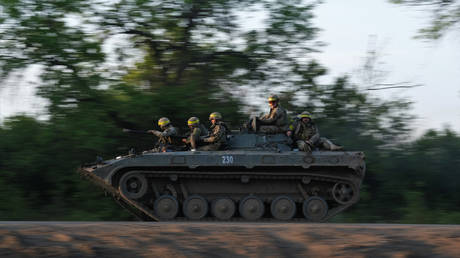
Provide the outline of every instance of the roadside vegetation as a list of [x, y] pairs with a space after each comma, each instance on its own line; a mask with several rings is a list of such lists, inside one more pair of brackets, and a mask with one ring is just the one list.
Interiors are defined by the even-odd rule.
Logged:
[[[38, 94], [48, 101], [45, 121], [23, 115], [7, 118], [0, 127], [0, 220], [117, 220], [134, 219], [100, 190], [79, 178], [76, 170], [82, 163], [94, 161], [97, 155], [108, 159], [126, 152], [132, 147], [139, 151], [152, 148], [154, 137], [125, 135], [122, 128], [145, 130], [154, 128], [159, 117], [166, 116], [183, 130], [189, 116], [197, 116], [204, 120], [214, 111], [221, 112], [232, 129], [238, 129], [250, 114], [265, 109], [265, 98], [274, 91], [280, 95], [282, 105], [294, 115], [306, 110], [313, 114], [322, 134], [349, 150], [365, 151], [368, 168], [359, 203], [333, 220], [339, 222], [452, 223], [460, 223], [460, 136], [451, 130], [429, 131], [417, 139], [412, 138], [411, 102], [405, 99], [381, 100], [364, 89], [370, 85], [355, 85], [345, 76], [328, 85], [320, 84], [318, 78], [327, 74], [327, 69], [313, 59], [312, 54], [322, 49], [315, 39], [319, 30], [312, 25], [316, 5], [294, 0], [247, 1], [229, 0], [208, 1], [200, 0], [168, 1], [121, 0], [117, 1], [47, 0], [13, 0], [0, 2], [0, 73], [2, 81], [33, 66], [41, 72]], [[246, 20], [242, 13], [263, 12], [260, 26], [251, 30], [241, 25]]]

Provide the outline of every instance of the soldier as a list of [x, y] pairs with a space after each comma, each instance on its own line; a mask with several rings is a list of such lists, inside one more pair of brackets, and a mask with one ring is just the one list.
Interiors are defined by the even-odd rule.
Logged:
[[317, 127], [313, 121], [310, 112], [305, 111], [296, 117], [299, 118], [292, 124], [287, 132], [287, 135], [294, 138], [299, 149], [306, 152], [311, 152], [315, 146], [321, 147], [327, 150], [331, 150], [333, 151], [342, 149], [342, 147], [334, 144], [326, 138], [320, 136], [319, 131]]
[[179, 144], [178, 140], [177, 139], [179, 138], [178, 131], [171, 123], [169, 119], [165, 117], [163, 117], [158, 120], [158, 124], [162, 131], [152, 130], [146, 131], [149, 133], [153, 134], [159, 138], [158, 144], [159, 146], [156, 150], [160, 152], [164, 152], [168, 150], [176, 150]]
[[288, 118], [286, 110], [279, 105], [279, 99], [277, 95], [272, 95], [268, 98], [268, 102], [270, 107], [270, 112], [262, 117], [253, 119], [250, 122], [252, 128], [263, 133], [268, 133], [272, 134], [279, 133], [285, 133], [288, 129]]
[[208, 132], [206, 128], [202, 125], [197, 117], [190, 117], [187, 122], [188, 126], [190, 129], [190, 135], [187, 139], [183, 139], [183, 142], [190, 145], [191, 147], [191, 151], [195, 151], [200, 143], [200, 137], [208, 135]]
[[210, 120], [212, 124], [209, 131], [210, 131], [210, 135], [203, 138], [202, 139], [203, 142], [207, 144], [207, 145], [200, 147], [199, 150], [206, 151], [214, 151], [218, 150], [226, 144], [226, 140], [227, 134], [228, 129], [225, 123], [221, 121], [222, 117], [222, 115], [218, 112], [214, 112], [210, 114], [209, 119]]

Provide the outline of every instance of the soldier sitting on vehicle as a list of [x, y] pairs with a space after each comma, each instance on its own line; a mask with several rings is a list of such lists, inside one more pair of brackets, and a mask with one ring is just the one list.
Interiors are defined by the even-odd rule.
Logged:
[[201, 138], [206, 145], [198, 148], [198, 150], [207, 151], [215, 151], [221, 149], [226, 143], [227, 133], [229, 130], [225, 123], [221, 121], [222, 115], [218, 112], [214, 112], [210, 114], [209, 119], [212, 124], [210, 128], [210, 135]]
[[287, 136], [293, 137], [299, 150], [307, 152], [311, 152], [315, 147], [318, 147], [333, 151], [342, 149], [342, 147], [334, 144], [326, 138], [320, 136], [319, 131], [317, 127], [313, 121], [310, 112], [305, 111], [296, 117], [299, 118], [292, 124], [287, 132]]
[[288, 123], [288, 118], [286, 110], [279, 104], [279, 98], [275, 95], [271, 95], [268, 99], [268, 104], [269, 102], [270, 109], [269, 113], [261, 117], [256, 117], [251, 119], [246, 127], [248, 127], [254, 131], [259, 132], [273, 134], [279, 133], [283, 133], [287, 131], [289, 126]]
[[200, 144], [202, 144], [201, 140], [200, 142], [200, 137], [203, 136], [207, 136], [208, 132], [206, 128], [202, 125], [197, 117], [190, 117], [187, 122], [188, 126], [190, 129], [190, 136], [186, 139], [182, 139], [183, 142], [189, 145], [190, 145], [191, 151], [195, 151]]
[[148, 133], [153, 134], [159, 138], [158, 143], [158, 147], [154, 149], [154, 151], [161, 152], [165, 152], [169, 150], [179, 150], [183, 149], [180, 142], [180, 137], [178, 131], [178, 129], [173, 126], [168, 118], [163, 117], [158, 120], [158, 124], [163, 131], [151, 130], [147, 131]]

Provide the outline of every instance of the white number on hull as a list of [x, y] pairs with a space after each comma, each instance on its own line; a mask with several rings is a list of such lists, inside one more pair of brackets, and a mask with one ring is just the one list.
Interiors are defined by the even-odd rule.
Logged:
[[233, 164], [234, 160], [233, 156], [222, 156], [222, 164], [226, 165], [231, 164]]

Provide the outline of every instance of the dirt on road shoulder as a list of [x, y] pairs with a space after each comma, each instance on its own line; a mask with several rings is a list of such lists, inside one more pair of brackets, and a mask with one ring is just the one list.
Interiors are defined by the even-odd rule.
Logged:
[[460, 225], [394, 225], [354, 224], [309, 224], [303, 223], [269, 224], [253, 223], [158, 223], [134, 222], [89, 223], [66, 222], [0, 222], [0, 257], [333, 257], [456, 257], [460, 257]]

